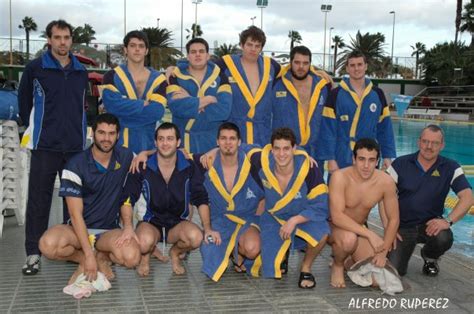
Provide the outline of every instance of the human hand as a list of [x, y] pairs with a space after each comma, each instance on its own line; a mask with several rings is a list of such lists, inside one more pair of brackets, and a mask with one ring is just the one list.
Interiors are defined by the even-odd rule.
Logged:
[[132, 227], [125, 227], [123, 230], [121, 235], [116, 239], [115, 244], [116, 247], [119, 248], [130, 243], [130, 241], [134, 239], [138, 244], [139, 242], [139, 240], [137, 236]]
[[382, 238], [374, 232], [370, 230], [369, 229], [369, 233], [368, 240], [369, 242], [373, 248], [375, 253], [378, 253], [384, 250], [384, 242]]
[[428, 236], [437, 236], [440, 231], [449, 229], [450, 228], [450, 224], [443, 218], [435, 218], [430, 220], [426, 223], [426, 227], [425, 231]]
[[395, 250], [396, 250], [397, 246], [397, 240], [401, 242], [403, 241], [403, 239], [401, 235], [397, 232], [396, 237], [393, 242], [393, 244], [392, 249]]
[[220, 233], [211, 229], [207, 230], [205, 230], [204, 235], [204, 241], [206, 244], [213, 243], [217, 245], [218, 246], [220, 245], [222, 241], [221, 238]]
[[291, 218], [283, 224], [280, 229], [279, 234], [281, 238], [281, 239], [286, 240], [290, 238], [292, 234], [296, 227], [296, 225]]
[[374, 266], [382, 268], [385, 267], [387, 260], [386, 253], [385, 249], [384, 251], [378, 253], [373, 257], [372, 261], [371, 261]]
[[141, 172], [140, 171], [140, 163], [143, 163], [142, 169], [145, 170], [146, 168], [146, 164], [148, 157], [148, 155], [146, 151], [143, 151], [134, 157], [131, 163], [129, 170], [132, 174]]
[[94, 255], [92, 253], [91, 255], [87, 255], [85, 258], [84, 265], [84, 275], [86, 276], [86, 280], [87, 280], [91, 282], [95, 281], [97, 278], [97, 271], [98, 269], [97, 262]]

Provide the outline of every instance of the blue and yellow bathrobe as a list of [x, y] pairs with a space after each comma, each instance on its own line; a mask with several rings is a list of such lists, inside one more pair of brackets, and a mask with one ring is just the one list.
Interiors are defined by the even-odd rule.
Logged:
[[[143, 95], [138, 95], [137, 90], [132, 77], [126, 65], [120, 65], [105, 74], [103, 84], [100, 88], [103, 102], [106, 111], [118, 117], [121, 125], [121, 132], [119, 140], [119, 144], [129, 148], [135, 153], [155, 148], [154, 139], [154, 132], [156, 127], [156, 123], [163, 117], [165, 107], [167, 103], [166, 96], [166, 87], [167, 85], [165, 76], [152, 68], [148, 68], [150, 75], [143, 93]], [[148, 106], [144, 106], [145, 101], [149, 102]]]
[[240, 55], [225, 55], [218, 64], [224, 72], [227, 77], [232, 89], [232, 109], [229, 121], [235, 123], [239, 128], [242, 135], [242, 143], [257, 144], [262, 146], [266, 144], [270, 141], [271, 131], [272, 92], [273, 82], [278, 76], [281, 68], [279, 64], [271, 58], [259, 56], [258, 61], [260, 84], [255, 95], [252, 94], [249, 83], [242, 65]]
[[[183, 138], [182, 145], [188, 152], [195, 153], [205, 153], [216, 146], [216, 141], [217, 131], [221, 123], [228, 119], [231, 111], [232, 101], [231, 89], [228, 83], [227, 77], [223, 74], [218, 66], [211, 62], [208, 62], [207, 71], [201, 84], [199, 84], [193, 76], [191, 76], [188, 70], [189, 65], [188, 61], [182, 61], [175, 67], [174, 76], [170, 77], [169, 85], [167, 88], [168, 105], [172, 114], [172, 120], [179, 128]], [[210, 104], [201, 112], [198, 111], [199, 103], [199, 98], [205, 96], [213, 96], [217, 98], [217, 103]], [[173, 99], [173, 94], [181, 88], [184, 89], [191, 96], [185, 98], [177, 99]]]
[[349, 78], [344, 78], [338, 87], [332, 91], [330, 97], [323, 110], [323, 118], [321, 128], [321, 135], [318, 141], [318, 159], [323, 160], [336, 160], [340, 169], [352, 165], [352, 151], [356, 141], [362, 138], [371, 138], [377, 140], [381, 148], [381, 153], [383, 158], [395, 158], [396, 154], [394, 137], [390, 115], [389, 107], [386, 101], [383, 91], [379, 88], [374, 86], [370, 80], [366, 79], [366, 86], [362, 98], [359, 98], [357, 94], [350, 85]]
[[[265, 211], [260, 219], [261, 252], [263, 271], [263, 276], [271, 278], [281, 278], [280, 265], [292, 243], [295, 249], [303, 248], [307, 245], [316, 246], [322, 238], [330, 232], [327, 220], [328, 216], [328, 189], [319, 170], [315, 165], [311, 169], [309, 157], [303, 150], [297, 150], [294, 159], [295, 169], [286, 189], [282, 191], [274, 173], [275, 162], [271, 152], [271, 145], [269, 144], [262, 149], [260, 177], [265, 191]], [[280, 228], [287, 220], [296, 215], [300, 215], [308, 219], [307, 223], [298, 224], [289, 240], [282, 240], [279, 234]]]
[[[258, 216], [255, 215], [259, 202], [263, 197], [263, 190], [258, 175], [258, 167], [253, 166], [251, 163], [252, 154], [260, 150], [255, 148], [249, 150], [247, 154], [241, 147], [238, 152], [238, 168], [232, 191], [228, 191], [225, 186], [223, 171], [219, 152], [213, 165], [208, 171], [205, 176], [205, 186], [209, 197], [212, 229], [219, 232], [223, 242], [218, 246], [213, 243], [207, 244], [203, 242], [201, 246], [201, 252], [203, 260], [202, 271], [214, 281], [219, 280], [227, 268], [229, 261], [229, 255], [234, 254], [235, 261], [237, 259], [239, 238], [252, 224], [258, 228]], [[259, 261], [259, 257], [254, 261], [245, 261], [248, 273], [258, 276]], [[256, 267], [252, 267], [255, 263]]]
[[320, 128], [323, 108], [331, 89], [331, 84], [319, 75], [312, 67], [309, 74], [312, 78], [311, 96], [307, 116], [305, 116], [297, 90], [292, 82], [292, 77], [289, 65], [282, 70], [283, 74], [275, 83], [273, 91], [273, 116], [272, 129], [283, 127], [287, 127], [292, 129], [296, 136], [298, 145], [306, 150], [310, 156], [316, 159], [316, 141], [320, 134]]

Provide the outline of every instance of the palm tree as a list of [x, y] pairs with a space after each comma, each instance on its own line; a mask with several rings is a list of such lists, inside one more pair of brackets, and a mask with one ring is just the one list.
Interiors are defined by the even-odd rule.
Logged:
[[[351, 38], [350, 45], [345, 46], [349, 49], [344, 50], [343, 55], [337, 62], [337, 69], [346, 63], [347, 55], [353, 51], [358, 51], [365, 55], [367, 60], [368, 66], [367, 74], [373, 74], [379, 66], [382, 61], [384, 55], [385, 37], [382, 33], [378, 32], [379, 33], [373, 34], [367, 33], [363, 35], [358, 31], [355, 38]], [[341, 72], [343, 72], [346, 70], [342, 67]]]
[[228, 44], [226, 44], [224, 43], [214, 50], [214, 56], [218, 57], [219, 58], [225, 56], [223, 55], [231, 54], [235, 54], [239, 53], [240, 50], [238, 45]]
[[458, 40], [458, 35], [460, 28], [461, 19], [462, 7], [462, 0], [457, 0], [456, 12], [455, 25], [455, 38], [454, 43], [457, 44]]
[[73, 29], [73, 33], [72, 35], [74, 44], [75, 43], [85, 43], [88, 47], [91, 41], [96, 39], [94, 36], [96, 32], [95, 31], [92, 26], [86, 23], [84, 26], [85, 27], [79, 26]]
[[37, 29], [37, 25], [33, 19], [32, 17], [25, 16], [22, 21], [22, 24], [18, 26], [20, 29], [24, 29], [26, 34], [26, 61], [30, 60], [29, 59], [29, 44], [30, 32], [32, 31], [36, 31]]
[[336, 76], [337, 53], [338, 49], [341, 49], [345, 47], [345, 44], [342, 37], [336, 35], [333, 37], [333, 41], [334, 45], [331, 47], [335, 49], [334, 50], [333, 75]]
[[172, 47], [172, 32], [165, 28], [150, 27], [148, 28], [143, 28], [140, 30], [146, 33], [149, 41], [150, 46], [150, 50], [149, 54], [147, 58], [147, 64], [157, 69], [162, 69], [175, 64], [177, 59], [182, 56], [181, 52], [177, 49]]
[[201, 37], [203, 34], [203, 32], [200, 25], [198, 24], [193, 23], [191, 27], [191, 31], [190, 29], [186, 29], [186, 31], [188, 32], [188, 36], [187, 34], [186, 39], [193, 39], [197, 37]]
[[415, 66], [416, 64], [415, 71], [415, 78], [418, 78], [418, 71], [419, 61], [420, 55], [426, 53], [426, 48], [425, 44], [421, 43], [422, 42], [419, 42], [415, 43], [415, 46], [409, 46], [414, 50], [411, 55], [411, 56], [415, 56], [416, 60]]
[[471, 33], [471, 41], [470, 48], [474, 50], [474, 0], [470, 0], [472, 1], [464, 6], [464, 10], [465, 10], [462, 14], [461, 19], [462, 25], [461, 23], [460, 30], [462, 32], [466, 32]]
[[290, 39], [290, 52], [293, 48], [295, 43], [300, 44], [302, 40], [302, 38], [298, 31], [292, 30], [290, 30], [288, 36]]

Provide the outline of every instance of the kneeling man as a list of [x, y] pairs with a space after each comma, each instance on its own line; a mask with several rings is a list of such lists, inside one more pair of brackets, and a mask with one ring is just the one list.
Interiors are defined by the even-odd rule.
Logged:
[[120, 129], [119, 121], [115, 116], [106, 113], [98, 116], [92, 128], [94, 142], [90, 148], [74, 156], [66, 165], [62, 173], [60, 190], [59, 195], [65, 197], [70, 216], [65, 224], [55, 226], [46, 231], [40, 240], [39, 245], [41, 251], [48, 259], [73, 261], [80, 265], [71, 278], [69, 284], [73, 283], [79, 274], [83, 273], [90, 282], [97, 278], [97, 271], [103, 272], [107, 279], [112, 279], [114, 275], [110, 267], [110, 261], [131, 268], [139, 264], [140, 254], [137, 240], [119, 241], [123, 233], [119, 226], [120, 199], [122, 188], [134, 154], [128, 149], [117, 145]]
[[[350, 267], [349, 262], [357, 262], [373, 256], [372, 263], [378, 267], [384, 267], [387, 259], [387, 254], [395, 238], [399, 223], [398, 203], [395, 184], [389, 175], [380, 170], [376, 169], [380, 155], [379, 146], [375, 140], [365, 138], [357, 141], [353, 150], [353, 165], [349, 167], [336, 171], [332, 174], [329, 187], [329, 198], [331, 229], [331, 237], [329, 241], [332, 245], [334, 260], [332, 266], [331, 285], [337, 288], [345, 288], [344, 271], [344, 266]], [[365, 226], [370, 211], [378, 202], [383, 202], [387, 220], [383, 239]]]
[[204, 178], [198, 167], [179, 150], [180, 142], [180, 133], [178, 127], [174, 124], [166, 122], [158, 127], [155, 133], [157, 152], [148, 159], [146, 169], [128, 176], [124, 190], [122, 210], [129, 212], [128, 219], [125, 223], [125, 228], [129, 231], [133, 230], [131, 216], [132, 208], [142, 193], [148, 206], [142, 222], [137, 226], [136, 233], [139, 239], [142, 259], [137, 270], [140, 276], [147, 276], [149, 272], [149, 260], [157, 242], [161, 241], [173, 244], [169, 253], [174, 274], [184, 274], [185, 270], [181, 263], [181, 258], [188, 252], [199, 247], [203, 238], [202, 230], [195, 224], [187, 220], [189, 213], [189, 204], [197, 206], [201, 219], [206, 237], [213, 234], [210, 225], [208, 197], [203, 184]]

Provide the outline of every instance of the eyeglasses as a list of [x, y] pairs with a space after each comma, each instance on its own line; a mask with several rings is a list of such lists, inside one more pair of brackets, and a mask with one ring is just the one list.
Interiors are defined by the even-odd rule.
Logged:
[[427, 146], [431, 145], [433, 147], [439, 147], [442, 143], [443, 142], [435, 141], [430, 141], [426, 139], [420, 139], [420, 141], [423, 145]]

